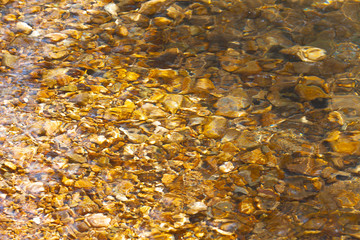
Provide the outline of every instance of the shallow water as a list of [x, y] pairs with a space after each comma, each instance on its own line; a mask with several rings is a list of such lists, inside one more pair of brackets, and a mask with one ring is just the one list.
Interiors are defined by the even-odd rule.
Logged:
[[359, 1], [271, 0], [165, 1], [161, 0], [87, 1], [16, 1], [2, 0], [0, 30], [1, 63], [0, 77], [0, 239], [355, 239], [359, 238], [359, 172], [358, 161], [360, 153], [359, 116], [358, 104], [360, 5]]

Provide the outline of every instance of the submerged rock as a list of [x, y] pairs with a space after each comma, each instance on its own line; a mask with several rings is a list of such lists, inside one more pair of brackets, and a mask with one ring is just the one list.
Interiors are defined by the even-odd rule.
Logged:
[[320, 61], [326, 58], [327, 57], [326, 52], [324, 49], [308, 46], [301, 46], [297, 45], [290, 48], [284, 49], [283, 49], [279, 52], [286, 54], [295, 55], [305, 62], [315, 62]]
[[203, 133], [206, 137], [213, 138], [220, 138], [224, 135], [226, 128], [227, 122], [226, 118], [218, 116], [212, 116], [214, 117], [209, 117], [206, 124], [205, 123]]
[[111, 219], [111, 218], [101, 213], [97, 213], [95, 214], [91, 214], [87, 216], [86, 215], [86, 220], [90, 225], [91, 226], [97, 228], [104, 227], [108, 227], [110, 225]]

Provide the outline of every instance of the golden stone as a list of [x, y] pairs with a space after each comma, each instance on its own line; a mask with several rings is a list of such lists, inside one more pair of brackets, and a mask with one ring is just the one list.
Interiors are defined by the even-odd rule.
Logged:
[[208, 118], [207, 122], [204, 126], [203, 134], [207, 137], [212, 138], [219, 138], [223, 136], [225, 132], [226, 128], [227, 122], [226, 118], [218, 116], [213, 116]]
[[239, 203], [239, 211], [242, 213], [247, 214], [251, 214], [256, 210], [254, 206], [254, 202], [252, 198], [245, 198], [245, 199], [240, 202], [242, 203]]
[[177, 176], [172, 174], [164, 174], [161, 180], [163, 184], [164, 183], [166, 185], [167, 185], [173, 182]]
[[298, 56], [302, 61], [307, 62], [315, 62], [320, 61], [326, 58], [327, 57], [326, 52], [324, 49], [308, 46], [301, 46], [297, 45], [290, 48], [284, 49], [283, 49], [279, 52], [281, 52], [285, 54], [289, 54]]
[[87, 179], [82, 179], [75, 181], [74, 186], [74, 187], [79, 188], [92, 188], [96, 186], [93, 183]]

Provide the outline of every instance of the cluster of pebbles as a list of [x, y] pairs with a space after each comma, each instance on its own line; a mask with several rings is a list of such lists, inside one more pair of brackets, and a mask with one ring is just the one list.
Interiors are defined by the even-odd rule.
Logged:
[[0, 0], [0, 114], [0, 239], [192, 239], [334, 239], [360, 239], [360, 131], [359, 62], [360, 2], [355, 0], [332, 1], [318, 0], [179, 0], [70, 0], [66, 1], [34, 0], [22, 1]]

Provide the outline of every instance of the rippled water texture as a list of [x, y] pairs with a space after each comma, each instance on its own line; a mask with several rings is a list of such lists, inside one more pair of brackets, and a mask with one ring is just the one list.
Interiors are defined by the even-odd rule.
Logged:
[[360, 2], [355, 0], [195, 0], [191, 1], [159, 0], [94, 0], [22, 1], [0, 0], [0, 240], [25, 239], [167, 239], [172, 240], [189, 239], [257, 240], [320, 239], [347, 240], [360, 238], [360, 120], [359, 74]]

